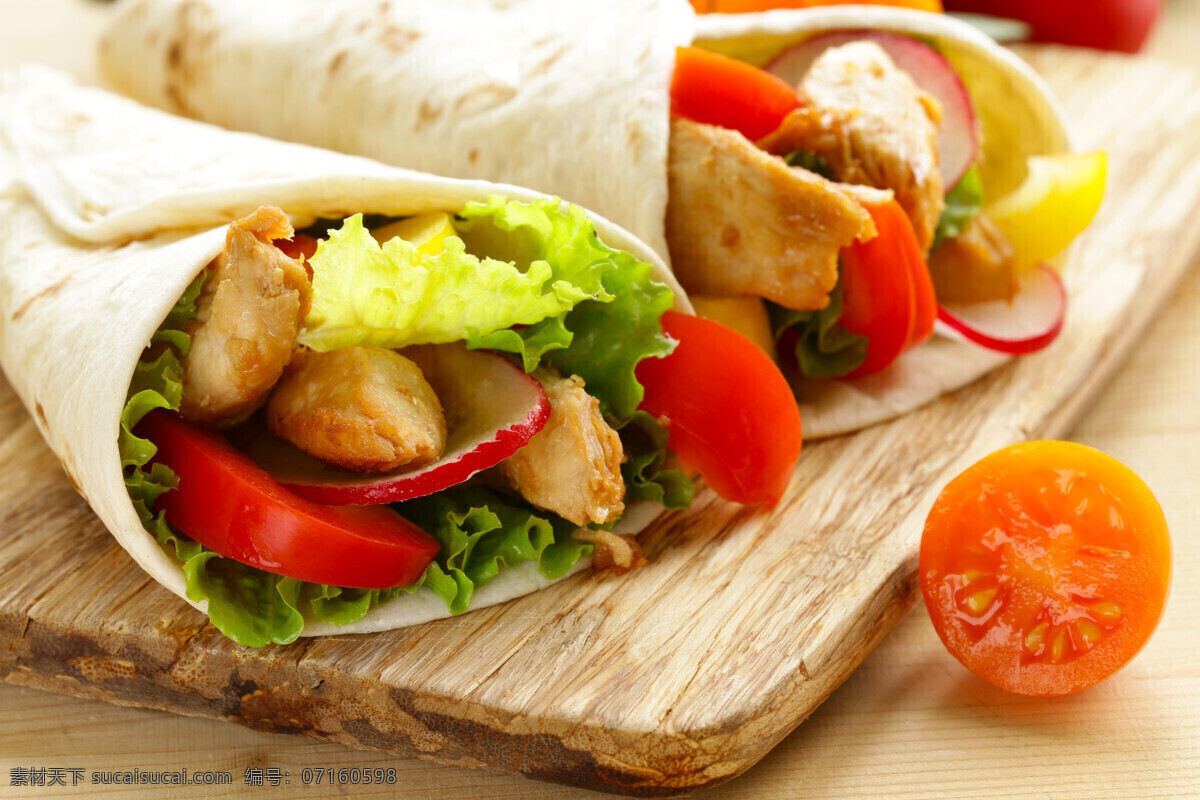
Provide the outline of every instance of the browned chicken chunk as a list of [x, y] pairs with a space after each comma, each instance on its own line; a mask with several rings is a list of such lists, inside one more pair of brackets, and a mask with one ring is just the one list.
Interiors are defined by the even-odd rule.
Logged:
[[634, 568], [648, 565], [649, 561], [645, 557], [634, 535], [630, 534], [618, 535], [610, 531], [601, 529], [580, 528], [572, 533], [572, 538], [594, 545], [594, 550], [591, 565], [595, 570], [610, 570], [619, 575], [624, 574]]
[[922, 250], [929, 250], [944, 203], [943, 183], [938, 158], [938, 135], [942, 110], [935, 99], [918, 88], [910, 76], [895, 66], [887, 54], [874, 42], [861, 41], [826, 50], [813, 64], [798, 89], [807, 105], [791, 113], [776, 131], [758, 142], [764, 150], [782, 156], [798, 149], [815, 153], [826, 159], [838, 181], [891, 189], [911, 220]]
[[838, 252], [858, 238], [868, 238], [875, 232], [867, 211], [833, 184], [807, 171], [788, 168], [781, 159], [771, 156], [734, 131], [681, 119], [672, 120], [668, 169], [669, 191], [666, 232], [675, 273], [689, 293], [726, 296], [755, 295], [798, 310], [820, 309], [828, 305], [828, 294], [836, 286]]
[[543, 367], [534, 374], [544, 389], [551, 406], [550, 416], [545, 426], [523, 447], [500, 465], [503, 475], [526, 500], [539, 508], [551, 511], [580, 526], [592, 523], [607, 523], [623, 513], [625, 488], [620, 469], [623, 458], [623, 448], [618, 435], [604, 420], [597, 400], [585, 391], [583, 380], [577, 376], [564, 378]]
[[384, 471], [405, 465], [417, 467], [437, 459], [443, 452], [447, 434], [442, 405], [417, 365], [397, 352], [383, 348], [354, 347], [323, 353], [299, 350], [271, 397], [267, 407], [267, 423], [272, 431], [320, 460], [357, 472]]
[[273, 239], [291, 237], [293, 230], [287, 218], [279, 208], [264, 207], [229, 226], [224, 252], [214, 261], [214, 268], [199, 297], [196, 315], [187, 328], [193, 339], [183, 363], [183, 395], [181, 411], [186, 418], [220, 426], [236, 425], [260, 407], [291, 357], [297, 334], [312, 299], [308, 275], [300, 263], [286, 256], [271, 243]]
[[1010, 301], [1018, 290], [1015, 250], [1003, 231], [984, 214], [977, 214], [959, 236], [947, 239], [929, 256], [928, 263], [939, 301], [947, 303], [969, 303], [996, 300]]

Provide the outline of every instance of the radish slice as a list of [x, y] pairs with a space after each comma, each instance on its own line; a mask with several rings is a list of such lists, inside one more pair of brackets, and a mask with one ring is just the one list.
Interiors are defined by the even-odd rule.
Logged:
[[943, 56], [927, 44], [898, 34], [864, 30], [829, 32], [804, 41], [787, 50], [765, 68], [794, 86], [798, 86], [814, 61], [827, 49], [854, 41], [869, 40], [879, 45], [891, 58], [896, 66], [909, 74], [919, 87], [935, 97], [941, 105], [943, 117], [939, 134], [939, 159], [945, 191], [956, 185], [977, 157], [980, 143], [976, 118], [968, 92], [954, 69]]
[[443, 405], [447, 424], [446, 450], [438, 460], [418, 468], [401, 467], [388, 472], [363, 474], [343, 470], [315, 459], [288, 442], [264, 431], [253, 439], [247, 449], [248, 455], [278, 482], [307, 500], [330, 505], [367, 505], [393, 502], [427, 495], [460, 483], [511, 456], [545, 426], [551, 408], [540, 383], [507, 358], [495, 353], [469, 350], [462, 344], [412, 346], [401, 352], [419, 365]]
[[969, 341], [995, 351], [1016, 355], [1028, 354], [1046, 347], [1058, 337], [1063, 325], [1067, 302], [1066, 291], [1056, 271], [1043, 263], [1021, 279], [1019, 291], [1011, 303], [1000, 300], [980, 303], [956, 305], [953, 309], [939, 305], [937, 331], [951, 338]]

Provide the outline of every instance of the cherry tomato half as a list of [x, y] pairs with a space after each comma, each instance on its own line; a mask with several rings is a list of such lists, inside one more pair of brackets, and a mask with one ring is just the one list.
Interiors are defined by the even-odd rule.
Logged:
[[407, 585], [418, 579], [441, 548], [436, 539], [384, 506], [327, 506], [307, 501], [285, 489], [221, 436], [161, 410], [148, 413], [137, 430], [159, 448], [154, 460], [171, 468], [179, 478], [179, 488], [165, 493], [157, 500], [168, 521], [185, 534], [219, 554], [266, 571], [316, 583], [358, 588], [382, 588]]
[[713, 320], [668, 311], [663, 317], [663, 329], [680, 343], [668, 357], [643, 359], [635, 371], [646, 392], [641, 408], [667, 421], [670, 449], [697, 471], [722, 498], [739, 503], [776, 502], [786, 490], [801, 451], [801, 421], [794, 394], [772, 359], [747, 337]]
[[1170, 583], [1170, 540], [1163, 512], [1145, 484], [1128, 468], [1099, 451], [1071, 442], [1038, 441], [1014, 445], [989, 455], [952, 480], [937, 499], [927, 519], [920, 548], [920, 585], [933, 623], [946, 648], [972, 672], [999, 687], [1022, 694], [1042, 696], [1066, 695], [1097, 683], [1127, 663], [1149, 639], [1162, 613]]
[[802, 105], [795, 90], [781, 79], [757, 67], [730, 57], [693, 47], [678, 47], [671, 89], [671, 113], [691, 120], [739, 131], [753, 142], [774, 131], [788, 114]]

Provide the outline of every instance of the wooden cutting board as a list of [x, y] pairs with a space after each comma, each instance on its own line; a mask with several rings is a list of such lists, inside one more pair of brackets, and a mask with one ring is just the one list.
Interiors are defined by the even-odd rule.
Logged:
[[916, 552], [923, 516], [942, 485], [959, 470], [992, 449], [1020, 439], [1064, 434], [1173, 290], [1200, 246], [1200, 79], [1190, 73], [1153, 62], [1048, 49], [1023, 51], [1062, 97], [1080, 149], [1106, 148], [1110, 154], [1110, 191], [1093, 230], [1077, 245], [1068, 275], [1073, 305], [1062, 339], [1050, 350], [1015, 363], [915, 414], [855, 435], [806, 447], [787, 498], [772, 511], [740, 509], [702, 491], [689, 511], [668, 515], [640, 538], [654, 564], [623, 577], [582, 575], [514, 603], [411, 629], [369, 636], [339, 636], [254, 651], [229, 643], [198, 614], [136, 569], [74, 492], [10, 389], [0, 385], [0, 674], [10, 683], [202, 716], [469, 767], [487, 767], [600, 790], [643, 795], [672, 794], [719, 783], [747, 769], [809, 714], [901, 618], [914, 601]]

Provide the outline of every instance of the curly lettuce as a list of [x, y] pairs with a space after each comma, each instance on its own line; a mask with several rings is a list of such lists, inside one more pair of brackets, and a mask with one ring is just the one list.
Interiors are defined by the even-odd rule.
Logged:
[[828, 306], [822, 310], [798, 311], [768, 303], [768, 310], [773, 334], [778, 345], [787, 331], [795, 333], [794, 353], [801, 375], [815, 379], [839, 377], [850, 373], [866, 360], [868, 338], [848, 331], [838, 324], [843, 310], [843, 288], [840, 278], [834, 290], [830, 293]]
[[[361, 215], [348, 218], [314, 257], [314, 313], [306, 319], [305, 343], [315, 347], [386, 346], [465, 339], [469, 346], [509, 351], [530, 371], [544, 363], [581, 376], [621, 435], [628, 458], [623, 466], [628, 502], [651, 498], [672, 509], [689, 505], [694, 485], [684, 473], [666, 468], [666, 432], [650, 415], [636, 411], [644, 393], [633, 372], [641, 358], [666, 356], [675, 345], [661, 330], [661, 316], [674, 302], [669, 288], [650, 279], [650, 266], [601, 243], [582, 209], [547, 200], [525, 205], [494, 198], [467, 206], [443, 254], [430, 258], [399, 239], [380, 247], [365, 229]], [[159, 463], [146, 468], [157, 449], [131, 431], [154, 407], [178, 410], [182, 393], [180, 360], [191, 345], [184, 326], [194, 317], [205, 271], [188, 288], [153, 338], [155, 356], [138, 364], [121, 420], [120, 450], [128, 491], [145, 528], [182, 564], [189, 599], [207, 602], [210, 621], [230, 639], [247, 646], [294, 642], [308, 618], [340, 626], [358, 620], [374, 607], [425, 586], [437, 594], [455, 615], [468, 609], [476, 588], [487, 584], [503, 570], [533, 559], [546, 579], [561, 577], [593, 548], [570, 537], [575, 525], [520, 501], [478, 486], [458, 487], [395, 508], [438, 539], [443, 548], [415, 585], [383, 589], [358, 589], [310, 583], [270, 573], [221, 556], [172, 528], [155, 508], [156, 499], [179, 484], [174, 472]], [[467, 250], [496, 256], [479, 259]]]
[[937, 224], [931, 250], [936, 250], [945, 239], [959, 237], [975, 217], [982, 211], [984, 200], [982, 179], [978, 166], [972, 166], [946, 195], [945, 206]]
[[606, 254], [589, 246], [590, 222], [577, 206], [563, 215], [549, 199], [524, 206], [494, 198], [487, 204], [471, 204], [462, 212], [468, 221], [461, 233], [471, 242], [505, 258], [473, 256], [463, 238], [449, 236], [442, 251], [432, 256], [397, 237], [379, 246], [355, 214], [321, 243], [312, 259], [314, 301], [298, 341], [322, 352], [357, 345], [397, 348], [415, 344], [473, 340], [486, 342], [488, 335], [520, 325], [532, 325], [548, 318], [560, 317], [584, 299], [611, 301], [601, 282]]

